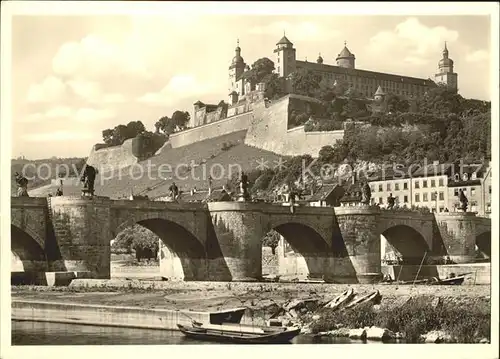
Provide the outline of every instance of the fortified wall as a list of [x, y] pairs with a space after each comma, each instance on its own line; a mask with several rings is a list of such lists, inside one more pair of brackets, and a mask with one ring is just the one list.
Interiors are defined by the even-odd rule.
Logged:
[[130, 166], [138, 162], [140, 160], [133, 153], [133, 139], [127, 139], [122, 145], [110, 147], [103, 147], [106, 145], [100, 144], [94, 145], [87, 159], [87, 164], [94, 166], [100, 169], [105, 169], [114, 170]]
[[296, 95], [288, 95], [273, 103], [268, 107], [258, 107], [253, 111], [254, 119], [248, 129], [245, 144], [286, 156], [296, 156], [306, 154], [316, 157], [319, 151], [323, 146], [332, 145], [337, 141], [343, 138], [344, 131], [305, 132], [304, 126], [288, 129], [289, 113], [290, 100], [301, 101], [315, 101], [314, 99]]
[[247, 130], [245, 144], [254, 147], [273, 152], [280, 155], [291, 156], [306, 154], [317, 156], [320, 149], [326, 145], [332, 145], [337, 141], [343, 138], [344, 131], [305, 132], [304, 126], [288, 129], [290, 99], [297, 101], [315, 101], [314, 99], [296, 95], [288, 95], [271, 104], [267, 104], [263, 98], [249, 104], [245, 102], [231, 106], [228, 110], [229, 117], [180, 132], [171, 135], [168, 142], [157, 153], [161, 152], [169, 148], [176, 148], [189, 145], [202, 140], [213, 138], [239, 131]]

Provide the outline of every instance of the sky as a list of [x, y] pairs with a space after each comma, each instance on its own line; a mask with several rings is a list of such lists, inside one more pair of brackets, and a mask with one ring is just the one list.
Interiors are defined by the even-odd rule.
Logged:
[[315, 61], [320, 52], [326, 64], [333, 64], [345, 41], [356, 57], [356, 68], [426, 78], [434, 76], [446, 40], [458, 75], [459, 91], [463, 97], [490, 100], [490, 16], [413, 16], [281, 15], [225, 15], [198, 13], [186, 16], [170, 12], [160, 12], [155, 15], [87, 15], [83, 16], [17, 15], [12, 17], [11, 52], [12, 158], [22, 155], [30, 159], [57, 157], [88, 156], [93, 145], [102, 142], [102, 130], [133, 121], [141, 120], [148, 130], [154, 131], [154, 123], [162, 116], [170, 116], [175, 110], [192, 111], [194, 102], [217, 103], [221, 100], [227, 101], [228, 68], [238, 39], [245, 62], [250, 65], [261, 56], [273, 59], [273, 51], [284, 31], [297, 50], [297, 59]]

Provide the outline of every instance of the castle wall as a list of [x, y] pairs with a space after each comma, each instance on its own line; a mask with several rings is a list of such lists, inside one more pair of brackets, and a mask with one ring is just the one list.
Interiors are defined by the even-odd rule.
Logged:
[[288, 130], [288, 110], [290, 99], [289, 95], [277, 101], [267, 108], [260, 107], [254, 110], [254, 119], [249, 127], [245, 141], [245, 144], [283, 155], [290, 156], [309, 154], [313, 156], [317, 156], [320, 149], [326, 145], [333, 145], [337, 141], [343, 138], [344, 130], [321, 132], [305, 132], [303, 126]]
[[104, 148], [99, 149], [100, 145], [94, 145], [87, 159], [87, 164], [91, 165], [97, 168], [101, 173], [107, 170], [114, 170], [130, 166], [138, 162], [138, 158], [133, 153], [132, 147], [133, 139], [127, 139], [122, 145]]
[[207, 124], [170, 135], [169, 140], [164, 146], [168, 144], [172, 148], [182, 147], [200, 141], [207, 139], [214, 138], [231, 133], [248, 129], [253, 116], [252, 112], [248, 112], [243, 114], [226, 118], [212, 123]]

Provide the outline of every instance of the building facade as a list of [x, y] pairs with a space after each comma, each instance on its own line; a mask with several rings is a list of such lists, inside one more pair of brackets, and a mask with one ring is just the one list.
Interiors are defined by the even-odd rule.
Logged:
[[488, 161], [482, 164], [440, 164], [436, 162], [432, 164], [414, 169], [410, 167], [384, 171], [370, 176], [369, 182], [372, 194], [371, 204], [378, 204], [383, 207], [387, 206], [389, 196], [392, 195], [395, 199], [395, 205], [402, 207], [427, 207], [432, 212], [454, 212], [459, 210], [459, 190], [463, 191], [468, 200], [468, 211], [475, 212], [481, 216], [489, 217], [491, 210], [491, 167]]
[[[291, 74], [300, 69], [310, 70], [333, 84], [342, 82], [368, 98], [372, 98], [379, 88], [379, 92], [390, 93], [409, 98], [415, 98], [423, 95], [429, 89], [437, 86], [437, 83], [446, 85], [451, 89], [457, 90], [458, 82], [458, 74], [454, 72], [454, 62], [450, 58], [446, 43], [443, 51], [441, 59], [438, 63], [438, 71], [434, 77], [434, 80], [379, 72], [359, 69], [355, 67], [355, 56], [347, 47], [346, 43], [336, 58], [334, 64], [327, 64], [320, 54], [315, 62], [302, 61], [297, 59], [296, 50], [290, 40], [284, 35], [278, 42], [274, 51], [275, 72], [281, 77], [289, 80]], [[229, 68], [229, 92], [231, 100], [236, 92], [241, 97], [245, 92], [245, 72], [249, 69], [241, 56], [241, 49], [238, 44], [235, 55]]]

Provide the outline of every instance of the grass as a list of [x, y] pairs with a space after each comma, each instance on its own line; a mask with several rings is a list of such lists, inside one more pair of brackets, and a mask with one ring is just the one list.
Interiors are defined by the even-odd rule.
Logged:
[[414, 298], [398, 308], [375, 310], [372, 304], [368, 303], [358, 306], [355, 310], [339, 311], [334, 311], [327, 309], [323, 309], [317, 312], [322, 317], [311, 325], [313, 333], [331, 330], [341, 326], [349, 328], [362, 328], [368, 326], [375, 326], [388, 329], [394, 332], [399, 332], [404, 334], [407, 343], [419, 343], [421, 335], [433, 330], [442, 330], [448, 333], [459, 343], [475, 343], [484, 338], [490, 339], [490, 330], [491, 320], [489, 307], [475, 302], [465, 307], [449, 301], [444, 302], [436, 306], [429, 305], [429, 301], [422, 298]]

